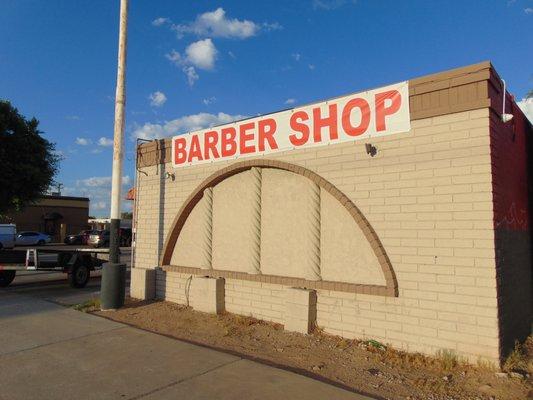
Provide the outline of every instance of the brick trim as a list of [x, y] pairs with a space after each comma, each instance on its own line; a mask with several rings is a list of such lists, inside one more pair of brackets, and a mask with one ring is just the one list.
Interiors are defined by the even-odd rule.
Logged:
[[241, 280], [283, 285], [294, 287], [301, 287], [309, 289], [326, 290], [384, 296], [397, 297], [397, 293], [389, 287], [380, 285], [357, 284], [328, 281], [315, 281], [298, 278], [260, 274], [250, 274], [243, 272], [238, 272], [222, 270], [211, 270], [193, 267], [167, 265], [162, 267], [162, 270], [166, 272], [173, 272], [194, 275], [204, 277], [221, 278]]
[[[379, 262], [386, 282], [386, 286], [353, 284], [337, 282], [322, 282], [328, 287], [334, 284], [335, 290], [387, 296], [398, 296], [398, 283], [389, 258], [375, 231], [356, 205], [343, 193], [328, 181], [312, 171], [300, 166], [281, 161], [264, 159], [255, 159], [238, 162], [221, 169], [206, 178], [188, 197], [183, 204], [173, 222], [170, 232], [165, 240], [160, 265], [170, 267], [172, 254], [180, 233], [189, 215], [195, 206], [201, 199], [206, 188], [213, 187], [222, 181], [232, 176], [255, 167], [264, 168], [273, 168], [292, 172], [306, 177], [328, 192], [342, 204], [350, 214], [365, 236]], [[306, 286], [313, 289], [319, 281], [308, 281], [304, 279], [263, 275], [250, 275], [245, 273], [231, 272], [231, 274], [237, 274], [242, 277], [235, 279], [254, 280], [259, 276], [265, 277], [265, 279], [280, 279], [285, 280], [281, 284]], [[202, 275], [216, 272], [194, 268], [188, 272]], [[228, 271], [216, 271], [217, 276], [232, 277], [221, 274], [228, 274]], [[172, 268], [191, 268], [189, 267], [177, 267]]]

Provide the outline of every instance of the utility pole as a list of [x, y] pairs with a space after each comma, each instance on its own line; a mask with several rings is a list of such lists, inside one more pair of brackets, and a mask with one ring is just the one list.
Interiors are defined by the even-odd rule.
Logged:
[[126, 62], [127, 34], [128, 0], [120, 0], [120, 14], [118, 59], [117, 80], [115, 104], [114, 137], [112, 173], [111, 207], [110, 244], [109, 262], [104, 265], [102, 273], [101, 292], [101, 310], [111, 310], [119, 308], [124, 304], [125, 292], [125, 264], [120, 264], [119, 233], [121, 213], [120, 212], [122, 177], [123, 151], [124, 121], [124, 112], [126, 99], [125, 92]]

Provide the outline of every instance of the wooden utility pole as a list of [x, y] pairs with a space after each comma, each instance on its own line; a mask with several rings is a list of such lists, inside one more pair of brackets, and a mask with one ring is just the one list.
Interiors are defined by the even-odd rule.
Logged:
[[101, 299], [101, 306], [103, 310], [116, 309], [124, 305], [125, 289], [125, 265], [119, 263], [120, 251], [119, 247], [120, 243], [119, 233], [121, 213], [120, 207], [121, 203], [122, 170], [123, 159], [124, 113], [126, 98], [125, 88], [126, 70], [127, 36], [128, 6], [128, 0], [120, 0], [120, 14], [118, 60], [117, 79], [115, 105], [114, 136], [112, 173], [111, 203], [110, 244], [109, 262], [104, 265], [102, 276]]

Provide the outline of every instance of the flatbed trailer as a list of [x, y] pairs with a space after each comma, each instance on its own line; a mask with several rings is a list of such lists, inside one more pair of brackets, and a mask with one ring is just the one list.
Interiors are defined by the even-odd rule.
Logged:
[[15, 278], [17, 271], [54, 271], [68, 274], [68, 280], [71, 287], [80, 288], [85, 287], [90, 277], [90, 272], [101, 268], [105, 260], [98, 258], [98, 254], [108, 254], [110, 249], [93, 249], [87, 248], [65, 249], [51, 249], [30, 248], [26, 249], [0, 250], [0, 287], [7, 287]]

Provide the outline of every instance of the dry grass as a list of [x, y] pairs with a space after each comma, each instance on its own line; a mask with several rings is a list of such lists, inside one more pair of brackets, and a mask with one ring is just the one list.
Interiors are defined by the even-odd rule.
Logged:
[[476, 365], [479, 370], [483, 371], [492, 372], [496, 372], [498, 369], [497, 365], [493, 362], [482, 358], [478, 358]]
[[436, 362], [443, 370], [447, 372], [452, 370], [460, 364], [466, 363], [462, 360], [461, 361], [454, 351], [446, 349], [436, 351]]
[[516, 342], [513, 350], [508, 356], [503, 364], [502, 369], [507, 372], [517, 372], [533, 374], [533, 354], [531, 354], [533, 349], [533, 336], [530, 336], [523, 344]]

